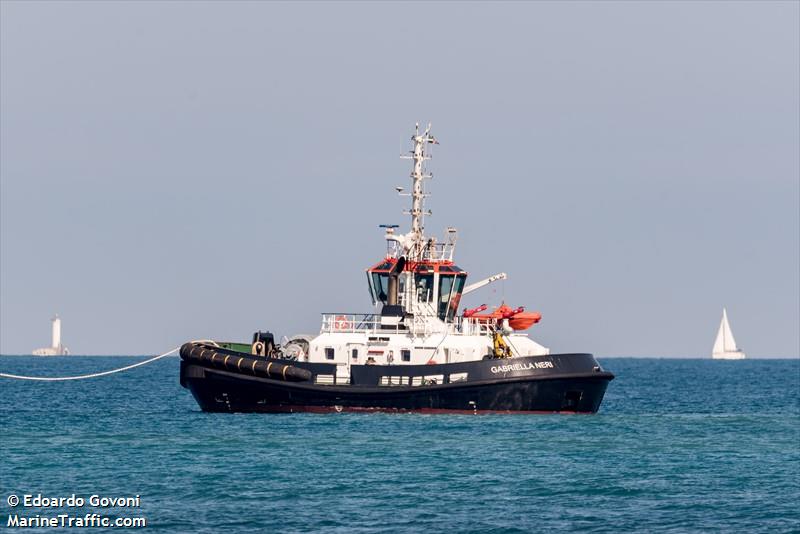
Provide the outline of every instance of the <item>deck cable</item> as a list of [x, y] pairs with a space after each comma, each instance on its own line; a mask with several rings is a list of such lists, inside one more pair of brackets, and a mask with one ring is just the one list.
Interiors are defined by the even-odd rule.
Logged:
[[4, 373], [0, 372], [0, 377], [11, 379], [35, 381], [45, 381], [50, 382], [89, 379], [113, 374], [125, 371], [151, 363], [163, 358], [171, 355], [179, 351], [181, 347], [175, 347], [169, 351], [141, 362], [115, 369], [85, 375], [58, 377], [40, 377], [19, 375]]

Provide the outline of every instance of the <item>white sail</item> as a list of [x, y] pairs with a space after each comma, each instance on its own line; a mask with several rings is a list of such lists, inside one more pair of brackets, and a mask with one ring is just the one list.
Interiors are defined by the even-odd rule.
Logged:
[[712, 358], [717, 359], [745, 359], [745, 354], [737, 348], [735, 339], [732, 333], [725, 308], [723, 308], [723, 313], [722, 318], [714, 344], [712, 352]]

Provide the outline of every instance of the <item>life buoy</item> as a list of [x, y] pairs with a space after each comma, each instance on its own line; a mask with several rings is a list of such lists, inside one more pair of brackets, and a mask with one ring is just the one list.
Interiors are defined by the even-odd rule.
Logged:
[[334, 328], [337, 330], [346, 330], [350, 328], [350, 324], [346, 316], [341, 315], [335, 317], [334, 324]]

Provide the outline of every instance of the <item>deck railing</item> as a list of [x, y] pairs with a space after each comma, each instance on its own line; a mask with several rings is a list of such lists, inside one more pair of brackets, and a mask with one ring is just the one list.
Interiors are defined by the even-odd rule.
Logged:
[[322, 313], [322, 321], [321, 332], [367, 332], [380, 329], [380, 314], [374, 314], [338, 313]]
[[443, 324], [441, 331], [435, 327], [438, 321], [437, 317], [430, 317], [416, 316], [412, 319], [406, 318], [403, 325], [381, 325], [381, 314], [335, 313], [322, 313], [321, 333], [405, 333], [411, 330], [418, 333], [423, 330], [425, 334], [440, 332], [448, 332], [448, 335], [491, 335], [497, 324], [497, 320], [459, 317], [455, 317], [454, 322]]
[[452, 261], [455, 245], [454, 243], [437, 243], [426, 247], [423, 252], [423, 259], [430, 261]]
[[[425, 261], [446, 261], [453, 262], [455, 243], [436, 243], [431, 245], [426, 245], [422, 251], [420, 260]], [[387, 258], [399, 258], [403, 253], [402, 247], [398, 246], [396, 241], [390, 240], [387, 243]]]

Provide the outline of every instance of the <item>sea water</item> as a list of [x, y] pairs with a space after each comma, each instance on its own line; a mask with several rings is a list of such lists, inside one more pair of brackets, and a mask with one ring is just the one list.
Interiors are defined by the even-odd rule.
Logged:
[[[153, 532], [546, 532], [550, 531], [725, 532], [800, 532], [800, 360], [600, 359], [605, 368], [617, 374], [597, 415], [528, 415], [308, 414], [278, 415], [201, 413], [189, 392], [178, 385], [178, 358], [168, 358], [124, 373], [75, 382], [41, 383], [0, 379], [0, 520], [4, 529], [10, 515], [144, 517]], [[38, 375], [71, 375], [119, 367], [139, 359], [114, 357], [73, 357], [43, 358], [0, 356], [0, 371]], [[7, 505], [9, 495], [87, 499], [82, 507], [41, 508]], [[138, 506], [97, 506], [87, 502], [91, 498], [138, 498]]]

